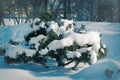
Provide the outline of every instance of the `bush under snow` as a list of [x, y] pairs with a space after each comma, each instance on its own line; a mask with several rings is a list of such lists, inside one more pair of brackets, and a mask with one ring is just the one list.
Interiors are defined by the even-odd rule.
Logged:
[[[65, 64], [64, 60], [68, 60], [66, 61], [72, 60], [76, 62], [76, 65], [81, 62], [86, 62], [89, 64], [93, 64], [97, 62], [97, 58], [101, 56], [98, 55], [105, 55], [106, 53], [106, 45], [101, 42], [100, 33], [98, 32], [91, 31], [87, 31], [84, 33], [78, 33], [81, 31], [75, 32], [75, 28], [73, 20], [61, 19], [59, 23], [61, 23], [59, 27], [58, 24], [58, 23], [54, 21], [44, 22], [37, 18], [32, 23], [28, 25], [26, 30], [26, 27], [23, 27], [19, 29], [19, 26], [16, 32], [14, 34], [11, 40], [14, 42], [20, 42], [17, 44], [13, 44], [9, 43], [9, 45], [6, 50], [5, 57], [5, 58], [8, 63], [15, 62], [20, 62], [23, 60], [21, 59], [27, 58], [27, 61], [25, 62], [34, 62], [41, 63], [43, 66], [48, 67], [48, 65], [46, 65], [47, 61], [46, 60], [50, 57], [55, 58], [59, 66], [65, 66]], [[23, 32], [20, 30], [22, 30], [27, 32], [20, 33], [18, 32]], [[17, 59], [22, 58], [19, 60]], [[17, 34], [18, 33], [20, 34]], [[16, 61], [17, 60], [19, 61]]]

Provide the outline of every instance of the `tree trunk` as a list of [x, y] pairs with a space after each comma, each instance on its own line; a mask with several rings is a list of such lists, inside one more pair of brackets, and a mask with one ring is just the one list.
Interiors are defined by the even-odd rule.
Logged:
[[[120, 5], [119, 6], [118, 7], [118, 22], [120, 22]], [[120, 2], [120, 0], [118, 0], [118, 5], [119, 3], [120, 4]]]
[[47, 10], [48, 4], [48, 0], [44, 0], [44, 7], [45, 13]]
[[67, 11], [66, 13], [67, 9], [67, 2], [68, 1], [64, 0], [64, 19], [68, 18], [66, 16], [66, 15]]
[[0, 9], [0, 25], [1, 25], [5, 26], [4, 17], [4, 13], [2, 9]]
[[84, 0], [76, 0], [75, 4], [76, 2], [76, 14], [77, 18], [75, 18], [79, 21], [83, 20], [83, 12], [84, 4]]
[[70, 20], [71, 16], [71, 0], [67, 0], [67, 18], [69, 18]]
[[31, 0], [31, 2], [33, 9], [33, 19], [39, 17], [40, 13], [40, 7], [42, 4], [43, 0]]
[[93, 2], [95, 1], [92, 0], [88, 2], [91, 4], [88, 4], [89, 6], [88, 5], [89, 9], [90, 17], [90, 21], [94, 21], [95, 19], [94, 20], [95, 16], [93, 13], [94, 13], [94, 9], [93, 6], [94, 8]]

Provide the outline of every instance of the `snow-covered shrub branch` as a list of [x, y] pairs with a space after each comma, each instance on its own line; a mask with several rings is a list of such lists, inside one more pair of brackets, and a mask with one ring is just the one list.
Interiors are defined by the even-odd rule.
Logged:
[[[60, 25], [59, 27], [58, 22], [53, 21], [45, 22], [37, 18], [32, 23], [25, 27], [19, 29], [17, 32], [20, 32], [20, 30], [27, 31], [25, 32], [17, 34], [15, 32], [6, 50], [5, 56], [5, 60], [7, 63], [16, 62], [30, 62], [35, 63], [33, 62], [41, 63], [43, 66], [48, 68], [47, 61], [47, 60], [49, 57], [54, 58], [58, 64], [58, 66], [65, 66], [67, 63], [64, 62], [64, 60], [68, 60], [66, 61], [72, 60], [76, 62], [75, 66], [73, 67], [77, 67], [77, 65], [81, 62], [87, 63], [91, 65], [92, 64], [96, 63], [99, 57], [106, 54], [106, 45], [101, 42], [101, 38], [100, 35], [102, 35], [98, 32], [93, 31], [89, 31], [85, 30], [84, 32], [80, 32], [75, 30], [76, 27], [73, 20], [61, 19], [59, 23], [61, 24]], [[18, 44], [12, 44], [16, 42], [16, 43], [19, 42]], [[26, 29], [28, 30], [25, 30]]]

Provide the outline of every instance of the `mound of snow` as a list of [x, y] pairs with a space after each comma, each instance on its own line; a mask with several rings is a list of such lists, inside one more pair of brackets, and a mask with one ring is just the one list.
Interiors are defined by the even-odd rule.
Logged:
[[93, 65], [92, 66], [85, 69], [81, 71], [79, 72], [81, 73], [78, 73], [72, 76], [72, 78], [76, 78], [82, 80], [94, 80], [92, 79], [99, 80], [119, 80], [120, 78], [120, 70], [119, 72], [120, 68], [120, 63], [114, 60], [108, 60], [104, 59], [106, 60], [101, 60], [101, 61]]

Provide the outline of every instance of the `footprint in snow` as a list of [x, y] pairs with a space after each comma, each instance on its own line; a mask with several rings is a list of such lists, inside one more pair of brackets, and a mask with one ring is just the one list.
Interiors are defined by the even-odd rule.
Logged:
[[105, 75], [110, 78], [111, 78], [114, 72], [113, 70], [107, 69], [105, 71]]

